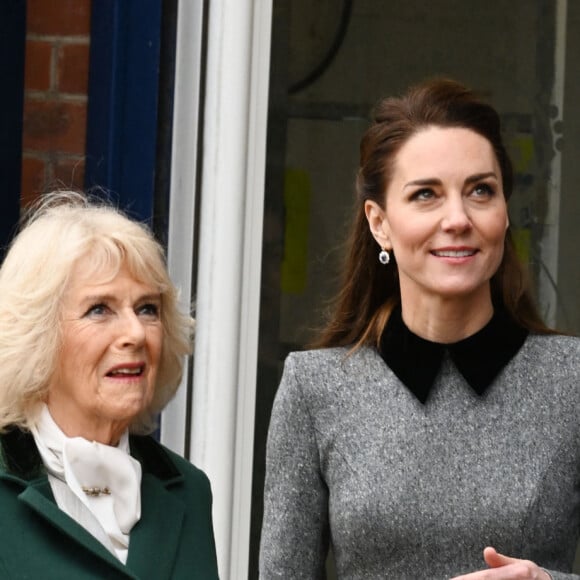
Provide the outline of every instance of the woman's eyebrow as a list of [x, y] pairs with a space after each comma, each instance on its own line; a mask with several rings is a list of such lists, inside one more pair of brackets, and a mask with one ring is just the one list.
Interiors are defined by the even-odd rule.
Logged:
[[469, 184], [472, 183], [485, 179], [492, 177], [496, 179], [498, 179], [497, 175], [495, 172], [491, 171], [490, 172], [486, 172], [475, 174], [466, 178], [465, 183]]

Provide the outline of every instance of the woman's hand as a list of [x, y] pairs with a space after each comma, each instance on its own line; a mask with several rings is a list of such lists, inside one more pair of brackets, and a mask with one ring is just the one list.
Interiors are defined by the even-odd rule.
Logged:
[[508, 557], [498, 553], [494, 548], [486, 547], [483, 553], [485, 562], [489, 567], [489, 569], [463, 575], [454, 578], [451, 580], [551, 580], [550, 575], [535, 564], [528, 560], [522, 560]]

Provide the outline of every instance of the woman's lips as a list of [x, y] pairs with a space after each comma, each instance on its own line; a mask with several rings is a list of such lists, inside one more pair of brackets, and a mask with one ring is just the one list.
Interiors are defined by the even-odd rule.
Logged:
[[145, 363], [129, 363], [122, 365], [117, 365], [107, 372], [107, 376], [112, 377], [126, 377], [139, 376], [143, 374], [145, 369]]
[[478, 250], [474, 249], [442, 249], [438, 250], [432, 250], [431, 253], [436, 256], [440, 257], [459, 258], [469, 257], [475, 255]]

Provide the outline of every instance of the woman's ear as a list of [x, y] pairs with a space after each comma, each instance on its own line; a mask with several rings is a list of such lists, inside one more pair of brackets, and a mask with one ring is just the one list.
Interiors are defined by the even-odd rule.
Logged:
[[379, 206], [376, 202], [370, 200], [366, 200], [364, 205], [365, 213], [369, 226], [370, 231], [380, 247], [386, 250], [392, 249], [390, 244], [388, 220], [387, 221], [385, 210]]

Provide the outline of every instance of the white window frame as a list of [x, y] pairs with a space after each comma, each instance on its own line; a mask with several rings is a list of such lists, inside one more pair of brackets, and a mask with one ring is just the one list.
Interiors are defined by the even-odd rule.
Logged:
[[[191, 461], [205, 471], [211, 480], [214, 497], [213, 513], [220, 577], [224, 580], [248, 578], [260, 287], [269, 77], [272, 0], [213, 0], [208, 4], [207, 57], [204, 101], [203, 158], [197, 160], [200, 99], [199, 94], [202, 47], [203, 1], [179, 0], [178, 13], [173, 154], [168, 257], [171, 276], [181, 288], [185, 303], [192, 294], [195, 198], [200, 195], [199, 256], [195, 297], [197, 317], [195, 351], [193, 361], [192, 430], [187, 434], [187, 381], [185, 377], [179, 394], [162, 416], [161, 441], [180, 453], [184, 453], [189, 439]], [[195, 190], [198, 167], [202, 167], [200, 192]]]

